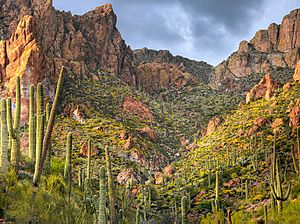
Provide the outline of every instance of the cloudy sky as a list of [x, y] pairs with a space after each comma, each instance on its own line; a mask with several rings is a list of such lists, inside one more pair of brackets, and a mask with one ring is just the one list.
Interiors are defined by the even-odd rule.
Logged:
[[105, 3], [111, 3], [118, 18], [117, 26], [126, 42], [133, 49], [145, 47], [153, 49], [168, 49], [175, 55], [181, 55], [193, 59], [206, 61], [211, 64], [215, 65], [226, 59], [232, 52], [236, 50], [240, 41], [245, 39], [248, 40], [252, 38], [257, 30], [267, 28], [271, 22], [280, 23], [284, 15], [288, 14], [292, 10], [300, 7], [300, 0], [109, 0], [105, 1], [101, 0], [54, 0], [54, 6], [60, 10], [71, 11], [72, 13], [81, 15], [90, 10]]

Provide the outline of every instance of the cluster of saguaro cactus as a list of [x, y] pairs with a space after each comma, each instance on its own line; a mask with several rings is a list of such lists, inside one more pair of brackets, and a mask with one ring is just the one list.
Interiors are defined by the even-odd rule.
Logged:
[[42, 173], [45, 161], [48, 154], [51, 137], [55, 120], [55, 116], [57, 109], [58, 102], [60, 97], [60, 94], [62, 90], [64, 73], [64, 67], [62, 67], [59, 77], [54, 98], [53, 104], [51, 109], [50, 114], [47, 120], [47, 126], [44, 134], [44, 117], [43, 108], [44, 102], [42, 85], [38, 83], [37, 92], [37, 108], [36, 131], [36, 162], [33, 183], [34, 186], [37, 186]]
[[14, 122], [12, 118], [11, 102], [11, 98], [7, 98], [7, 123], [10, 141], [11, 141], [11, 165], [17, 173], [19, 168], [20, 154], [20, 124], [21, 104], [21, 90], [20, 77], [17, 77], [16, 86], [16, 92], [15, 115]]
[[117, 214], [115, 206], [115, 202], [114, 185], [113, 178], [111, 168], [111, 164], [109, 152], [109, 148], [107, 145], [105, 148], [106, 163], [106, 167], [108, 182], [108, 190], [110, 206], [110, 216], [111, 222], [112, 224], [116, 224], [117, 222]]
[[292, 184], [288, 183], [288, 187], [286, 192], [284, 195], [283, 190], [282, 176], [281, 174], [280, 161], [278, 157], [277, 159], [276, 152], [276, 135], [275, 133], [274, 145], [272, 163], [272, 169], [271, 174], [272, 176], [270, 185], [271, 187], [271, 191], [273, 198], [277, 201], [278, 211], [280, 213], [283, 207], [283, 201], [286, 201], [288, 198], [290, 193], [291, 185]]

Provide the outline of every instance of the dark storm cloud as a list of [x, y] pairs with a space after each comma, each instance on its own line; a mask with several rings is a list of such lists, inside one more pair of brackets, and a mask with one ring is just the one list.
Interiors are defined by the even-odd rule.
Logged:
[[[186, 0], [108, 0], [108, 2], [113, 4], [114, 10], [118, 17], [118, 21], [117, 26], [126, 42], [134, 49], [144, 47], [159, 49], [168, 49], [174, 54], [178, 54], [195, 59], [208, 61], [209, 63], [216, 64], [227, 57], [232, 51], [236, 50], [238, 44], [242, 39], [249, 38], [253, 35], [256, 29], [265, 27], [260, 27], [262, 21], [268, 21], [276, 15], [280, 17], [288, 13], [290, 9], [300, 6], [299, 1], [295, 0]], [[87, 0], [89, 1], [74, 0], [54, 1], [54, 5], [61, 9], [70, 10], [76, 14], [81, 14], [97, 6], [106, 3], [106, 1]]]

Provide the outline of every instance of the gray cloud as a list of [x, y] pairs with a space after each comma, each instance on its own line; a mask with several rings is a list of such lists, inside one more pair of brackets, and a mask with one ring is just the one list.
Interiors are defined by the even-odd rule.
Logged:
[[[135, 0], [110, 0], [108, 2], [113, 4], [113, 8], [118, 17], [118, 21], [117, 26], [126, 42], [134, 49], [144, 47], [156, 49], [168, 49], [174, 54], [179, 54], [193, 59], [206, 61], [212, 64], [216, 64], [227, 58], [232, 51], [236, 50], [238, 43], [243, 39], [248, 39], [253, 36], [255, 31], [260, 28], [266, 28], [266, 23], [276, 22], [280, 22], [281, 18], [292, 9], [300, 6], [299, 1], [295, 0], [253, 0], [153, 0], [149, 1]], [[70, 0], [60, 1], [54, 0], [54, 4], [57, 8], [71, 11], [76, 14], [81, 14], [97, 6], [105, 3], [104, 1], [88, 0], [90, 1]]]

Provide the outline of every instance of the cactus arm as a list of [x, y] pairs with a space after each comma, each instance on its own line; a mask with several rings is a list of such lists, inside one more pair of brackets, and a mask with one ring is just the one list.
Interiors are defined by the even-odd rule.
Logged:
[[288, 183], [288, 186], [287, 191], [283, 198], [282, 197], [282, 201], [286, 201], [289, 197], [291, 189], [291, 183]]
[[299, 174], [299, 171], [296, 163], [295, 154], [293, 147], [292, 145], [291, 147], [291, 155], [293, 163], [294, 171], [295, 169], [296, 174]]
[[12, 115], [12, 111], [11, 109], [12, 105], [11, 98], [9, 97], [6, 102], [7, 104], [6, 109], [7, 107], [7, 125], [9, 136], [14, 139], [16, 138], [16, 134], [13, 128]]

